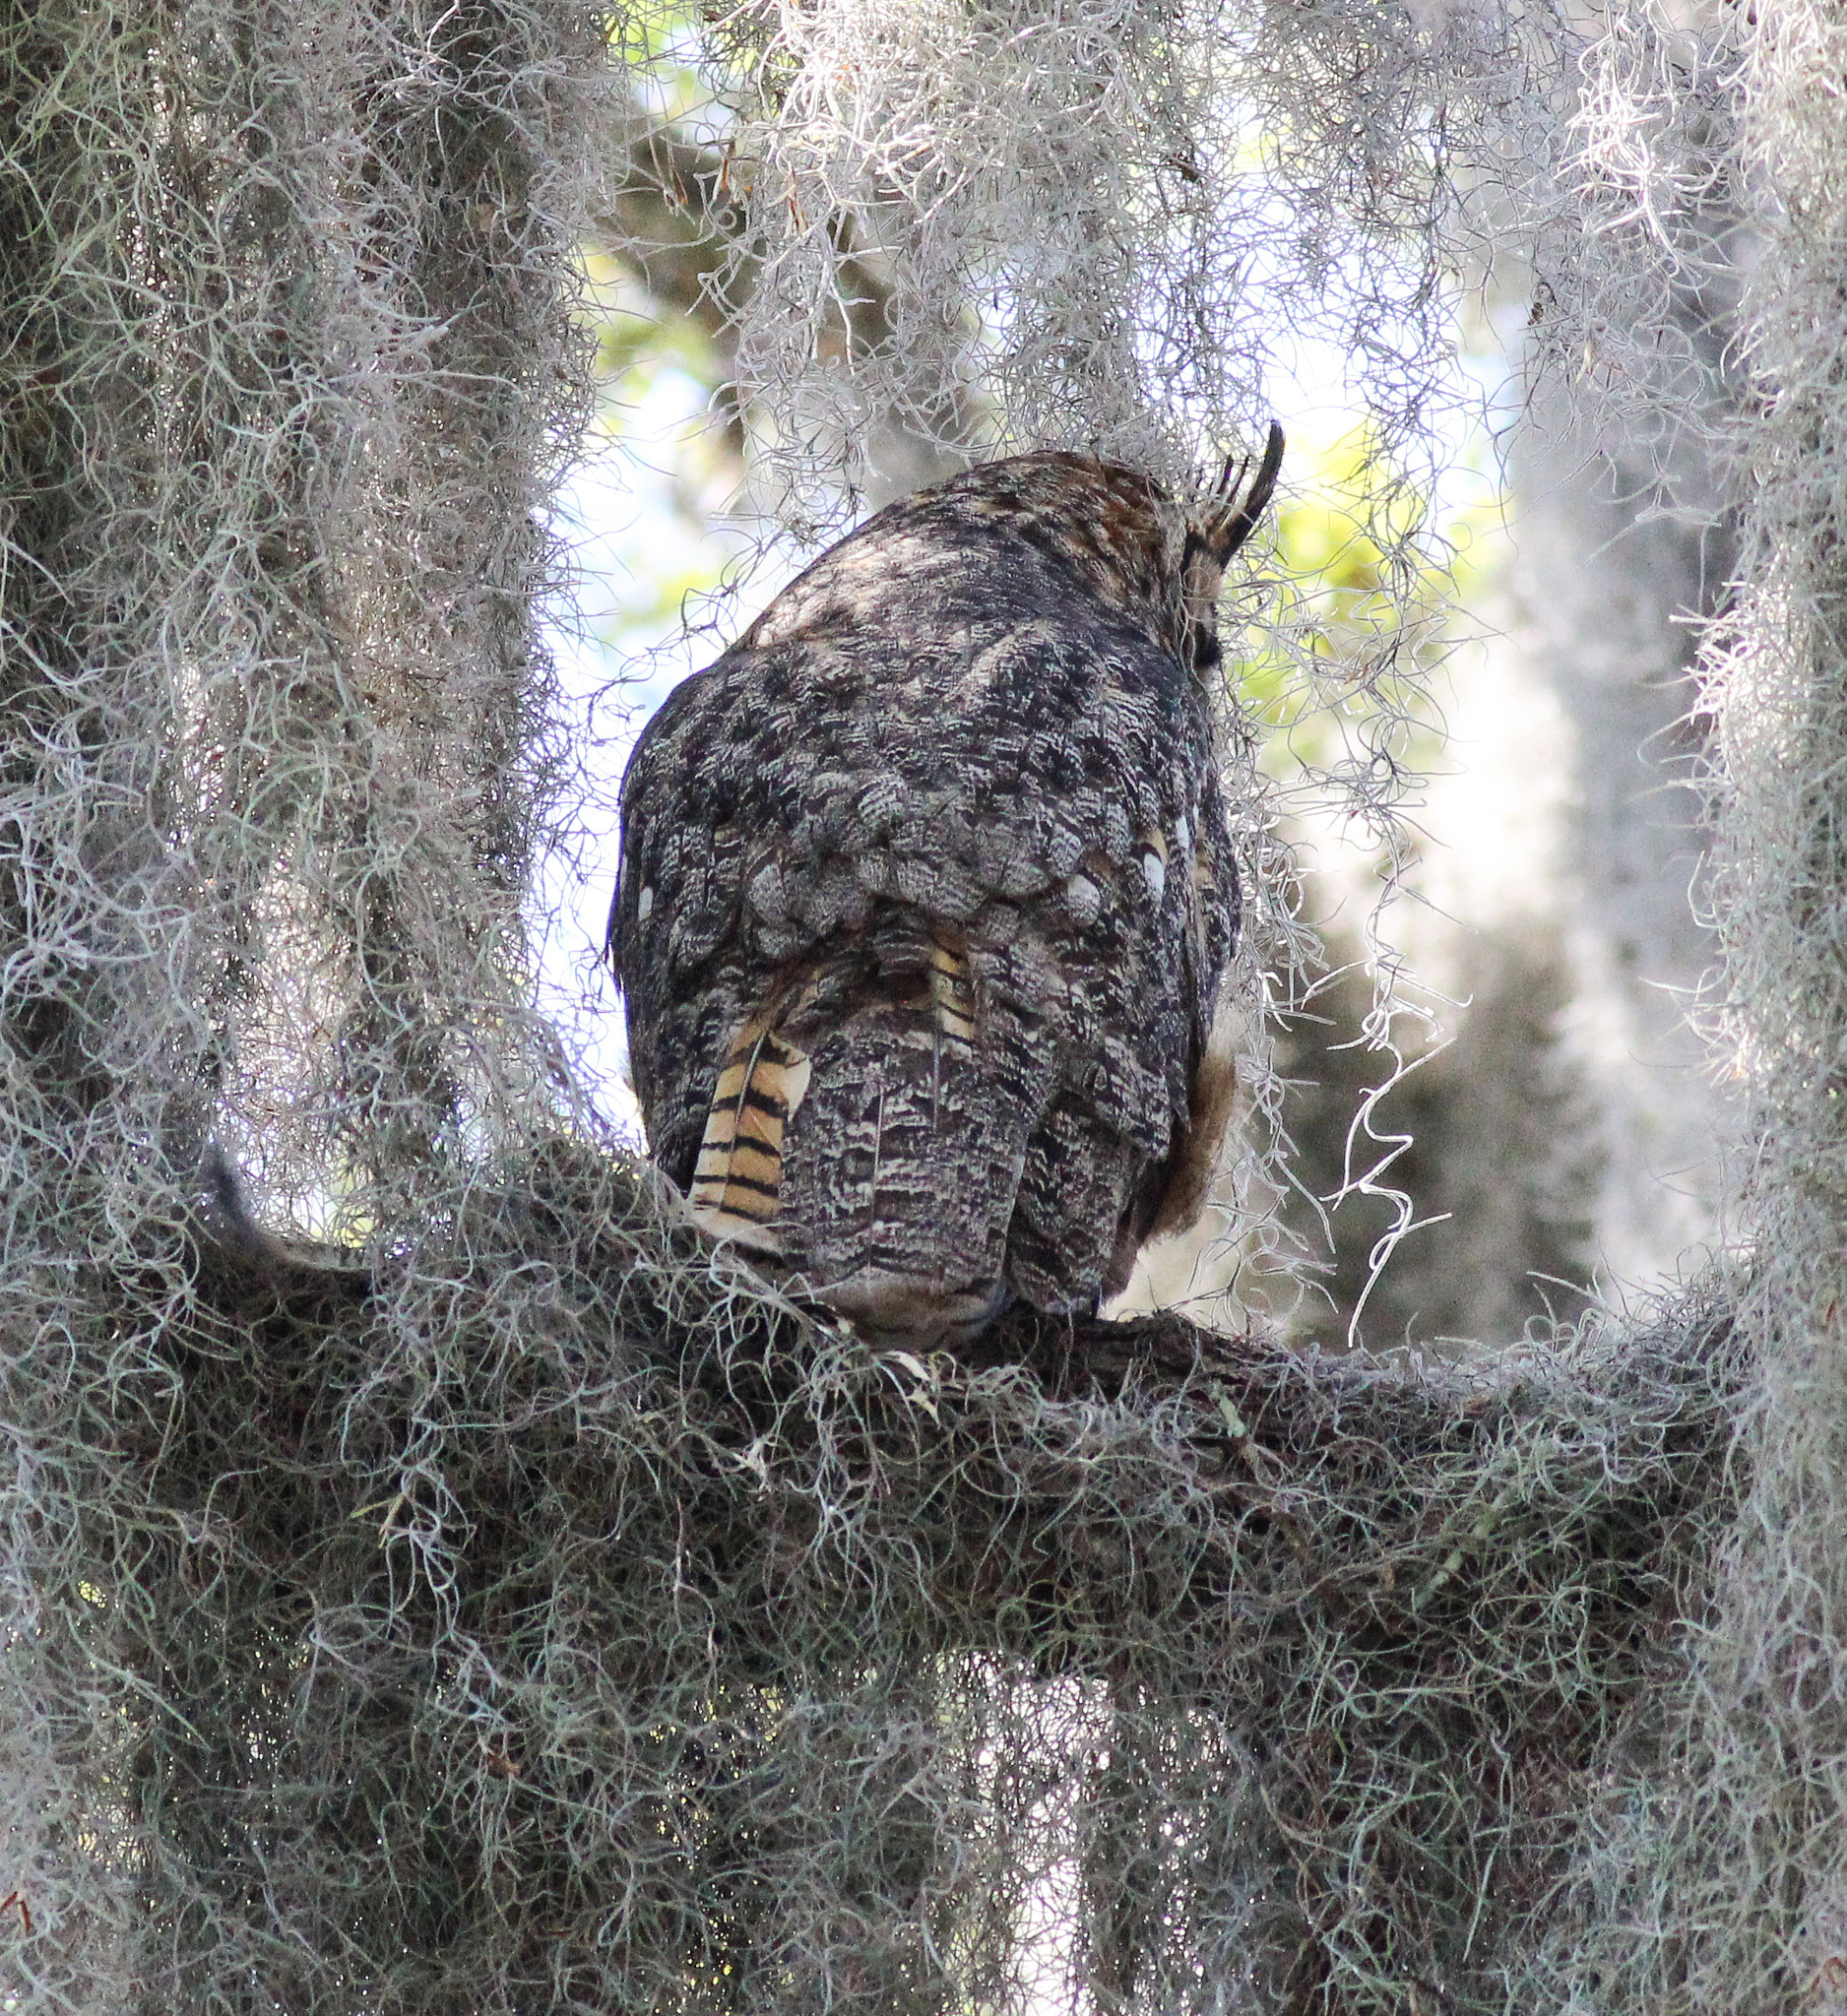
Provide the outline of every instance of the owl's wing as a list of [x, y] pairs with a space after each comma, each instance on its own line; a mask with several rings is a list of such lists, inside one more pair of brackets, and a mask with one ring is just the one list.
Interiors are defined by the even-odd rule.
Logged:
[[624, 991], [630, 1073], [653, 1157], [682, 1189], [689, 1180], [717, 1061], [762, 993], [770, 976], [741, 920], [741, 825], [728, 814], [727, 779], [747, 777], [753, 761], [735, 710], [712, 682], [727, 666], [721, 664], [680, 683], [654, 714], [635, 747], [623, 780], [621, 859], [609, 919], [606, 950]]
[[1211, 780], [1187, 864], [1187, 910], [1181, 947], [1187, 975], [1181, 991], [1194, 1010], [1188, 1034], [1187, 1113], [1160, 1174], [1158, 1192], [1150, 1192], [1148, 1221], [1137, 1241], [1189, 1229], [1202, 1211], [1236, 1104], [1238, 1020], [1228, 983], [1230, 956], [1235, 948], [1241, 903], [1236, 863], [1216, 780]]
[[1067, 1046], [1054, 1097], [1031, 1136], [1009, 1241], [1009, 1273], [1019, 1292], [1043, 1308], [1085, 1307], [1121, 1290], [1146, 1239], [1189, 1227], [1199, 1214], [1235, 1103], [1234, 1023], [1225, 982], [1241, 914], [1238, 878], [1216, 779], [1206, 770], [1196, 799], [1165, 826], [1144, 830], [1139, 885], [1125, 877], [1111, 887], [1095, 924], [1073, 933], [1067, 917], [1038, 915], [1032, 922], [1077, 978], [1059, 1041]]
[[1226, 1102], [1207, 1087], [1214, 1011], [1236, 925], [1236, 883], [1206, 735], [1176, 661], [1132, 634], [1008, 623], [894, 669], [850, 647], [737, 651], [677, 690], [641, 740], [625, 781], [623, 863], [610, 942], [627, 992], [634, 1077], [653, 1150], [710, 1230], [782, 1262], [866, 1327], [920, 1339], [978, 1322], [1012, 1292], [1050, 1309], [1087, 1305], [1118, 1286], [1143, 1235], [1184, 1203], [1189, 1158]]

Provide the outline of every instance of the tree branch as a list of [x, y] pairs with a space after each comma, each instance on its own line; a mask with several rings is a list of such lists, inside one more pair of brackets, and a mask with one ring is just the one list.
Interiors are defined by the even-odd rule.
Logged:
[[[199, 1229], [191, 1325], [170, 1334], [182, 1414], [137, 1455], [179, 1533], [216, 1519], [263, 1614], [353, 1618], [342, 1655], [360, 1685], [389, 1682], [418, 1726], [451, 1726], [457, 1660], [495, 1674], [492, 1744], [401, 1780], [393, 1799], [438, 1836], [490, 1779], [525, 1811], [515, 1890], [589, 1938], [598, 1865], [584, 1828], [632, 1858], [634, 1798], [744, 1800], [759, 1857], [794, 1815], [853, 1800], [863, 1757], [912, 1737], [925, 1685], [932, 1746], [977, 1762], [1048, 1685], [1066, 1704], [1026, 1747], [1096, 1820], [1085, 1882], [1117, 1902], [1090, 1922], [1098, 1980], [1152, 1980], [1186, 1934], [1180, 1903], [1130, 1910], [1144, 1860], [1174, 1884], [1175, 1841], [1237, 1822], [1240, 1904], [1218, 1899], [1268, 1983], [1260, 2008], [1340, 2009], [1472, 2006], [1532, 1948], [1597, 1790], [1672, 1699], [1684, 1630], [1740, 1483], [1725, 1462], [1739, 1366], [1724, 1313], [1682, 1306], [1650, 1328], [1469, 1366], [1306, 1359], [1256, 1336], [1223, 1338], [1170, 1314], [1126, 1323], [1013, 1316], [959, 1359], [875, 1351], [713, 1258], [658, 1212], [647, 1174], [565, 1148], [363, 1272]], [[975, 1773], [988, 1788], [924, 1797], [925, 1866], [965, 1870], [928, 1909], [967, 1914], [992, 1852], [1034, 1866], [1052, 1794]], [[718, 1924], [741, 1954], [787, 1936], [791, 1894], [744, 1909], [712, 1842], [665, 1875], [658, 1940]], [[799, 1727], [775, 1710], [741, 1764], [732, 1747], [663, 1751], [658, 1786], [635, 1733], [722, 1712], [696, 1703], [807, 1702]], [[919, 1872], [887, 1900], [888, 1921], [938, 1895]], [[1100, 1714], [1113, 1731], [1090, 1764], [1069, 1733]], [[789, 1847], [807, 1886], [850, 1882]], [[891, 1794], [866, 1838], [891, 1846]]]

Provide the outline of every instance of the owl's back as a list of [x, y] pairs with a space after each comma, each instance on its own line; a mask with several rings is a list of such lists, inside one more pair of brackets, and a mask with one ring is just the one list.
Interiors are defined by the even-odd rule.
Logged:
[[880, 514], [815, 564], [715, 664], [677, 687], [641, 737], [624, 781], [622, 867], [610, 942], [626, 993], [633, 1074], [655, 1160], [687, 1194], [697, 1218], [878, 1335], [920, 1343], [974, 1328], [1013, 1295], [1052, 1312], [1088, 1308], [1120, 1287], [1145, 1236], [1194, 1215], [1232, 1096], [1231, 1065], [1212, 1034], [1238, 922], [1238, 896], [1205, 699], [1172, 584], [1171, 516], [1146, 478], [1075, 457], [1034, 457], [993, 465]]

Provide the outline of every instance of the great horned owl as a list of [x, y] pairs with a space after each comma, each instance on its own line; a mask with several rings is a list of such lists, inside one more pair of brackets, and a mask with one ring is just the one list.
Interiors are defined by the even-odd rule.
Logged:
[[1220, 999], [1240, 921], [1239, 886], [1219, 782], [1209, 679], [1219, 662], [1215, 604], [1223, 569], [1269, 501], [1284, 445], [1275, 426], [1254, 478], [1244, 464], [1190, 515], [1136, 470], [1068, 453], [1037, 453], [983, 466], [882, 510], [803, 572], [715, 663], [676, 687], [640, 738], [622, 783], [622, 860], [608, 946], [625, 992], [633, 1078], [655, 1161], [687, 1195], [695, 1219], [880, 1339], [924, 1345], [976, 1330], [1014, 1296], [1052, 1313], [1091, 1309], [1122, 1286], [1144, 1239], [1196, 1218], [1235, 1088]]

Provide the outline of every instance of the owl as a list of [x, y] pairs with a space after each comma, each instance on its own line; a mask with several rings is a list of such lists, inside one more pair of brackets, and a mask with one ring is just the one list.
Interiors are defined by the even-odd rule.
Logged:
[[1016, 1298], [1051, 1313], [1089, 1312], [1123, 1286], [1143, 1240], [1193, 1222], [1228, 1119], [1235, 1083], [1223, 995], [1240, 923], [1240, 890], [1221, 787], [1212, 696], [1221, 574], [1269, 502], [1284, 444], [1274, 425], [1254, 476], [1246, 460], [1190, 512], [1137, 470], [1071, 453], [1042, 452], [985, 465], [880, 511], [793, 581], [721, 658], [674, 689], [640, 737], [623, 779], [621, 859], [607, 945], [625, 996], [633, 1080], [654, 1160], [685, 1194], [695, 1223], [880, 1341], [925, 1348], [970, 1336]]

